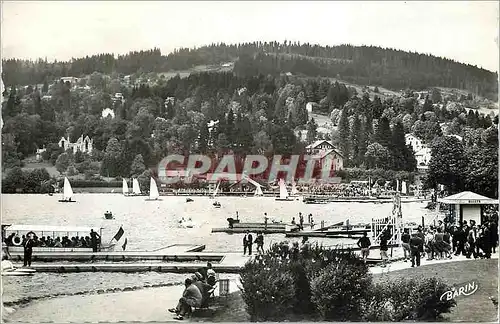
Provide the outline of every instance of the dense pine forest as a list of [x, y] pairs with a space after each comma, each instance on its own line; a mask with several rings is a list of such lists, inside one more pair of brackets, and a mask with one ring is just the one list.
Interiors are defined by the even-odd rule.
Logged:
[[128, 75], [136, 73], [155, 72], [164, 72], [189, 69], [198, 65], [211, 65], [234, 61], [234, 73], [241, 76], [260, 74], [269, 75], [277, 75], [284, 72], [288, 72], [314, 77], [333, 77], [361, 85], [376, 85], [395, 90], [410, 88], [418, 90], [430, 87], [443, 87], [463, 89], [475, 94], [497, 101], [497, 74], [477, 67], [434, 56], [377, 47], [342, 45], [334, 47], [286, 42], [281, 43], [277, 42], [258, 42], [229, 45], [222, 43], [191, 49], [180, 49], [164, 56], [159, 49], [135, 52], [124, 55], [102, 54], [73, 59], [67, 62], [56, 62], [50, 63], [45, 60], [30, 61], [11, 59], [2, 61], [4, 83], [8, 86], [17, 85], [40, 84], [60, 77], [69, 76], [78, 77], [96, 72], [107, 74], [116, 73]]

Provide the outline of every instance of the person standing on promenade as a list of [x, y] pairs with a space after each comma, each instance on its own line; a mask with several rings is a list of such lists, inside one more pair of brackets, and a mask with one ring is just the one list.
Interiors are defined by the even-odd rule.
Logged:
[[409, 242], [411, 237], [408, 229], [404, 229], [404, 232], [401, 237], [403, 250], [404, 252], [404, 262], [407, 262], [411, 257], [411, 251]]
[[253, 237], [252, 236], [249, 232], [248, 229], [243, 239], [244, 253], [245, 256], [247, 249], [248, 249], [249, 256], [251, 256], [252, 252]]
[[267, 230], [268, 218], [267, 213], [264, 213], [264, 220], [265, 230]]
[[263, 246], [264, 244], [264, 238], [262, 232], [259, 232], [257, 235], [256, 239], [254, 243], [258, 244], [257, 245], [257, 252], [263, 254], [264, 254]]
[[32, 255], [33, 250], [34, 242], [32, 238], [32, 234], [30, 232], [27, 236], [27, 238], [24, 244], [24, 267], [31, 267]]
[[303, 230], [304, 219], [302, 214], [303, 213], [299, 212], [299, 219], [300, 229]]
[[411, 263], [412, 263], [411, 267], [414, 267], [416, 263], [416, 267], [420, 266], [421, 256], [421, 251], [423, 248], [423, 241], [420, 236], [416, 233], [411, 236], [409, 244], [410, 245], [411, 253]]
[[98, 240], [100, 237], [97, 233], [93, 231], [93, 229], [92, 228], [90, 234], [91, 240], [91, 244], [93, 251], [93, 252], [97, 252], [98, 242]]
[[371, 245], [371, 241], [370, 240], [367, 236], [367, 232], [364, 232], [362, 237], [358, 240], [357, 244], [361, 249], [361, 255], [363, 259], [364, 262], [366, 263], [367, 258], [369, 254], [369, 250]]
[[386, 267], [386, 266], [388, 259], [387, 250], [388, 252], [388, 237], [387, 232], [383, 234], [382, 233], [380, 240], [380, 254], [382, 261], [382, 267]]

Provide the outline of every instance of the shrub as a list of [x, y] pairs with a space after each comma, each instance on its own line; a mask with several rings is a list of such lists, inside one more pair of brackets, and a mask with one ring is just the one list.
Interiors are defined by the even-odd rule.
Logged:
[[286, 315], [291, 313], [296, 302], [294, 285], [292, 276], [286, 265], [278, 263], [267, 257], [267, 262], [251, 262], [247, 263], [241, 277], [243, 288], [242, 296], [247, 306], [247, 311], [253, 321], [278, 320], [283, 319]]
[[419, 279], [402, 279], [387, 281], [383, 281], [372, 286], [369, 300], [364, 311], [364, 320], [371, 321], [391, 321], [414, 320], [436, 320], [440, 319], [442, 314], [450, 311], [456, 304], [455, 300], [445, 301], [441, 301], [440, 298], [443, 293], [451, 288], [434, 278], [421, 278]]
[[366, 267], [360, 267], [355, 264], [346, 262], [336, 262], [328, 265], [311, 283], [312, 296], [312, 300], [323, 319], [340, 321], [351, 320], [358, 320], [362, 318], [363, 305], [369, 297], [368, 293], [372, 280], [371, 274], [369, 274]]

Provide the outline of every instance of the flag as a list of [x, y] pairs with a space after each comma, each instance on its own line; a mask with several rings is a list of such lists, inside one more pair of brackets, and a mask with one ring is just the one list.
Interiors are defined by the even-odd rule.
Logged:
[[124, 244], [122, 246], [123, 252], [124, 250], [125, 252], [126, 246], [128, 242], [127, 238], [125, 238]]
[[123, 236], [124, 232], [123, 228], [121, 226], [120, 228], [116, 234], [113, 238], [113, 239], [117, 241]]

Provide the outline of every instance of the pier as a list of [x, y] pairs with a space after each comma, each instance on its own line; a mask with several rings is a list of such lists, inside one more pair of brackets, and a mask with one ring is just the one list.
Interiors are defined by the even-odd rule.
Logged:
[[[222, 258], [220, 254], [212, 253], [199, 253], [205, 249], [205, 245], [174, 244], [151, 251], [115, 251], [111, 252], [71, 251], [58, 251], [54, 249], [50, 251], [43, 250], [38, 252], [36, 247], [33, 252], [32, 260], [36, 262], [73, 261], [141, 261], [145, 260], [166, 261], [202, 261], [219, 262]], [[9, 252], [13, 261], [22, 261], [24, 256], [22, 248], [16, 247], [9, 247]]]

